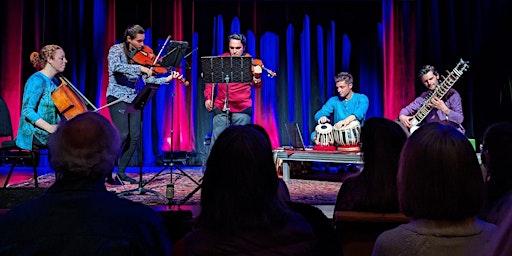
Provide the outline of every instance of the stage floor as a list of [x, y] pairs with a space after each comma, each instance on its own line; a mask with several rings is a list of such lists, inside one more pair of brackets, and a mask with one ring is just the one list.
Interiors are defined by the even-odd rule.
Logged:
[[[143, 180], [147, 181], [153, 178], [155, 178], [143, 187], [156, 191], [160, 196], [146, 194], [142, 195], [135, 192], [135, 195], [126, 196], [126, 198], [146, 204], [158, 211], [190, 210], [194, 218], [199, 213], [200, 209], [199, 205], [200, 189], [195, 193], [184, 204], [179, 204], [181, 200], [193, 190], [198, 187], [192, 180], [199, 181], [204, 170], [202, 166], [175, 166], [171, 176], [170, 167], [154, 166], [146, 166], [142, 168], [143, 172]], [[341, 182], [339, 182], [339, 175], [319, 172], [317, 176], [313, 171], [307, 175], [298, 175], [297, 179], [293, 178], [286, 182], [290, 191], [292, 201], [296, 201], [308, 203], [314, 205], [323, 211], [327, 217], [332, 218], [335, 201]], [[44, 190], [39, 190], [27, 193], [26, 188], [34, 188], [33, 171], [31, 167], [16, 167], [9, 181], [8, 189], [11, 190], [9, 196], [14, 195], [12, 191], [20, 187], [20, 193], [25, 193], [19, 196], [22, 201], [30, 198], [30, 193], [36, 195], [40, 194]], [[38, 167], [38, 178], [39, 186], [43, 189], [53, 183], [54, 177], [54, 172], [48, 167]], [[175, 184], [175, 199], [169, 203], [165, 198], [165, 186], [172, 179]], [[119, 193], [130, 190], [136, 189], [140, 186], [137, 184], [121, 186], [112, 186], [107, 184], [107, 189]], [[3, 186], [7, 175], [9, 171], [10, 166], [0, 166], [0, 186]], [[138, 180], [140, 167], [131, 167], [127, 169], [128, 175]], [[185, 177], [183, 173], [187, 173], [192, 179]], [[25, 188], [25, 192], [21, 192], [21, 188]], [[335, 181], [329, 181], [332, 177]], [[319, 180], [314, 180], [316, 176]]]

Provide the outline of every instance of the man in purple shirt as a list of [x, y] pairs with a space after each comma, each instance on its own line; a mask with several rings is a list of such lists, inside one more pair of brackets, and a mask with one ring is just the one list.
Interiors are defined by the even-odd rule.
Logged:
[[[422, 121], [426, 123], [433, 122], [437, 122], [450, 123], [461, 132], [465, 135], [465, 129], [461, 126], [464, 118], [461, 99], [461, 98], [458, 92], [451, 87], [442, 98], [435, 96], [430, 100], [431, 109]], [[431, 93], [440, 85], [439, 80], [439, 74], [433, 65], [424, 65], [419, 72], [419, 78], [428, 90], [424, 92], [412, 102], [400, 111], [399, 118], [400, 123], [408, 129], [405, 130], [412, 132], [416, 129], [419, 124], [414, 121], [418, 121], [415, 116], [420, 108], [424, 105], [426, 100], [430, 97]]]

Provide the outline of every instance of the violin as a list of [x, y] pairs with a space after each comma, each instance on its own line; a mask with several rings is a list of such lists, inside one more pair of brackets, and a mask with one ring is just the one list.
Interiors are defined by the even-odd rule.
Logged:
[[268, 72], [268, 76], [270, 77], [274, 77], [278, 75], [273, 71], [269, 69], [264, 66], [262, 61], [259, 59], [252, 59], [252, 65], [255, 66], [259, 66], [264, 70]]
[[147, 46], [143, 46], [141, 50], [136, 51], [130, 56], [133, 61], [138, 64], [141, 65], [151, 68], [154, 73], [159, 74], [164, 74], [168, 72], [167, 68], [166, 67], [162, 67], [160, 63], [160, 60], [156, 60], [156, 56], [151, 48]]
[[[161, 59], [156, 56], [151, 48], [147, 46], [143, 46], [141, 50], [138, 50], [131, 54], [130, 58], [137, 64], [145, 66], [149, 68], [156, 74], [164, 74], [169, 72], [169, 70], [165, 67], [164, 67], [160, 64], [161, 60]], [[187, 82], [183, 77], [179, 79], [185, 86], [186, 86], [190, 85], [189, 84], [188, 80]]]

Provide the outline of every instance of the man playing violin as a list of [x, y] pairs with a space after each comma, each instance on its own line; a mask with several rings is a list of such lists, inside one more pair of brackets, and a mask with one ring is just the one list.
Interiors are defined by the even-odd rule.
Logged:
[[[136, 185], [136, 180], [126, 175], [125, 171], [136, 149], [141, 133], [140, 129], [141, 115], [140, 110], [132, 111], [127, 112], [127, 108], [137, 95], [138, 86], [141, 75], [145, 84], [154, 84], [159, 85], [167, 83], [176, 78], [181, 79], [182, 75], [172, 70], [169, 75], [165, 77], [155, 77], [152, 68], [137, 64], [129, 57], [136, 51], [142, 50], [144, 46], [145, 31], [141, 25], [131, 25], [124, 32], [122, 43], [113, 45], [109, 50], [108, 59], [109, 85], [106, 92], [108, 104], [120, 99], [123, 100], [108, 107], [109, 109], [112, 121], [119, 131], [121, 136], [121, 150], [118, 162], [117, 178], [122, 181], [126, 181]], [[109, 182], [114, 182], [109, 175]]]
[[[226, 86], [221, 85], [217, 86], [217, 95], [214, 100], [213, 91], [216, 84], [210, 83], [206, 83], [204, 92], [205, 102], [205, 106], [208, 111], [212, 111], [214, 115], [213, 119], [212, 138], [211, 136], [210, 148], [212, 148], [215, 141], [219, 134], [230, 125], [243, 125], [251, 123], [252, 110], [251, 87], [257, 88], [261, 88], [262, 84], [261, 76], [262, 70], [262, 66], [256, 65], [253, 69], [253, 81], [242, 83], [228, 83], [229, 92], [226, 95]], [[229, 51], [218, 56], [250, 56], [246, 53], [247, 40], [243, 34], [232, 34], [228, 36]]]

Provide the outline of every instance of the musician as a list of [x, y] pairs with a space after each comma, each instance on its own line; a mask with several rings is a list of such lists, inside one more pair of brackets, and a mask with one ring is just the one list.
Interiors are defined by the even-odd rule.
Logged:
[[136, 148], [140, 137], [140, 130], [141, 114], [140, 110], [131, 111], [127, 111], [127, 108], [137, 95], [141, 76], [144, 83], [155, 84], [159, 85], [170, 82], [173, 79], [182, 77], [178, 72], [172, 71], [167, 77], [155, 77], [151, 68], [134, 63], [130, 57], [137, 51], [142, 50], [144, 46], [145, 31], [141, 25], [132, 25], [127, 28], [124, 33], [122, 42], [114, 45], [109, 49], [108, 58], [109, 83], [106, 94], [108, 103], [112, 103], [121, 98], [121, 102], [109, 106], [109, 109], [112, 121], [119, 131], [121, 135], [121, 151], [118, 163], [117, 178], [121, 180], [136, 184], [136, 180], [126, 175], [125, 171]]
[[[356, 119], [362, 125], [365, 119], [369, 105], [369, 101], [367, 96], [363, 94], [353, 92], [353, 76], [347, 72], [340, 72], [334, 78], [336, 85], [337, 91], [339, 95], [331, 97], [322, 107], [314, 116], [315, 120], [318, 124], [328, 123], [332, 121], [328, 118], [333, 114], [334, 127], [339, 129], [346, 126]], [[311, 140], [315, 141], [316, 132], [314, 131], [311, 135]]]
[[441, 99], [436, 96], [428, 103], [425, 102], [426, 97], [440, 85], [439, 80], [439, 74], [434, 66], [428, 65], [424, 65], [420, 70], [418, 77], [428, 90], [424, 92], [412, 102], [401, 110], [399, 114], [399, 120], [401, 124], [407, 128], [406, 130], [408, 133], [413, 126], [410, 121], [421, 107], [425, 104], [430, 104], [435, 110], [431, 111], [424, 119], [425, 123], [438, 122], [449, 123], [464, 134], [465, 130], [462, 125], [464, 117], [462, 107], [461, 98], [458, 92], [454, 88], [449, 89], [445, 96]]
[[[255, 88], [262, 88], [262, 83], [261, 76], [262, 70], [261, 66], [254, 66], [253, 75], [253, 81], [244, 83], [228, 83], [229, 90], [226, 96], [226, 84], [217, 84], [217, 96], [213, 100], [213, 91], [216, 84], [206, 83], [204, 91], [205, 103], [206, 110], [214, 112], [212, 135], [210, 145], [210, 149], [221, 132], [231, 124], [236, 125], [243, 125], [251, 123], [252, 111], [251, 86]], [[250, 56], [246, 51], [247, 42], [246, 37], [242, 34], [232, 34], [228, 36], [229, 51], [218, 56]]]
[[23, 149], [30, 150], [46, 145], [49, 135], [55, 131], [60, 120], [58, 111], [52, 99], [51, 94], [57, 87], [59, 83], [55, 77], [58, 73], [64, 72], [66, 66], [67, 60], [63, 49], [57, 45], [47, 45], [41, 48], [39, 52], [33, 52], [30, 57], [31, 62], [35, 68], [40, 70], [31, 75], [25, 84], [22, 102], [22, 106], [20, 119], [17, 136], [15, 140], [16, 145]]

